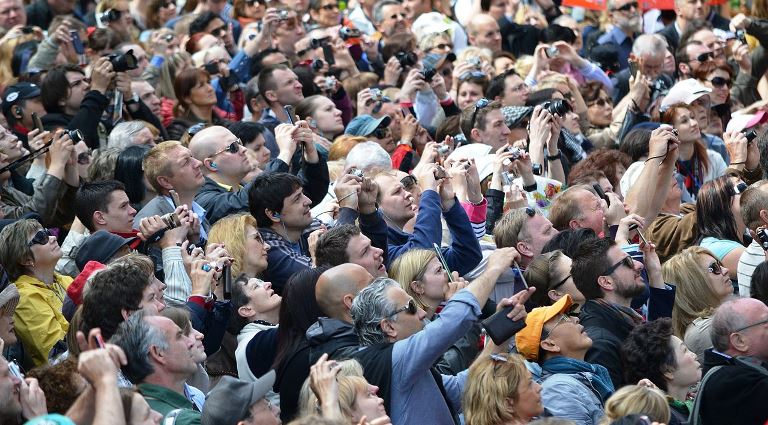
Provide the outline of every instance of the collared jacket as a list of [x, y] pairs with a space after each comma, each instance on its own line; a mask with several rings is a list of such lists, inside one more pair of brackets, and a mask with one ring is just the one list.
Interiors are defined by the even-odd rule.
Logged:
[[604, 414], [603, 402], [591, 382], [591, 373], [587, 372], [544, 374], [541, 393], [541, 400], [546, 410], [554, 416], [573, 421], [578, 425], [597, 425]]
[[145, 399], [151, 408], [165, 416], [170, 412], [177, 409], [182, 409], [174, 423], [176, 425], [197, 425], [201, 424], [201, 413], [195, 410], [193, 403], [187, 399], [184, 395], [167, 388], [156, 385], [143, 383], [138, 386], [138, 390]]
[[69, 324], [62, 313], [63, 300], [66, 295], [66, 289], [73, 281], [72, 277], [54, 274], [55, 283], [49, 286], [32, 276], [22, 275], [14, 282], [20, 295], [20, 299], [14, 315], [16, 333], [23, 344], [28, 361], [24, 363], [38, 366], [46, 363], [53, 348], [59, 341], [63, 340], [69, 328]]
[[60, 179], [45, 173], [34, 185], [34, 194], [30, 196], [10, 186], [0, 186], [0, 212], [5, 219], [15, 219], [20, 218], [25, 214], [34, 212], [40, 215], [43, 221], [43, 225], [47, 227], [56, 227], [71, 223], [74, 218], [74, 199], [78, 188], [70, 185]]
[[760, 365], [749, 366], [745, 362], [759, 359], [741, 358], [736, 359], [707, 349], [704, 356], [703, 375], [716, 366], [723, 366], [718, 370], [714, 372], [704, 387], [700, 389], [697, 397], [702, 397], [700, 415], [702, 425], [743, 424], [764, 424], [768, 418], [768, 405], [765, 401], [765, 397], [768, 392], [768, 362], [762, 361]]

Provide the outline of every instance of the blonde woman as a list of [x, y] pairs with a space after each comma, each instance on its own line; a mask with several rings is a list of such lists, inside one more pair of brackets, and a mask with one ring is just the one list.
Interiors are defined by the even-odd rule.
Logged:
[[238, 214], [225, 217], [217, 221], [210, 229], [208, 243], [220, 243], [225, 245], [227, 251], [234, 260], [231, 267], [231, 276], [236, 277], [242, 274], [252, 277], [259, 277], [267, 267], [267, 253], [270, 247], [262, 238], [257, 229], [256, 220], [249, 214]]
[[544, 409], [542, 405], [540, 396], [541, 386], [535, 382], [525, 365], [524, 358], [517, 354], [500, 353], [482, 356], [475, 361], [470, 368], [464, 393], [462, 406], [464, 411], [466, 425], [514, 425], [527, 424], [534, 418], [543, 413]]
[[605, 414], [600, 424], [607, 425], [616, 420], [628, 415], [636, 415], [647, 416], [650, 421], [656, 423], [669, 423], [670, 415], [670, 411], [669, 406], [663, 393], [655, 388], [650, 388], [646, 386], [628, 385], [615, 392], [605, 403]]
[[710, 322], [711, 316], [715, 309], [732, 295], [733, 289], [728, 273], [728, 269], [708, 250], [695, 246], [686, 249], [674, 256], [664, 263], [662, 270], [664, 281], [676, 285], [676, 295], [672, 315], [673, 334], [684, 340], [690, 350], [696, 353], [698, 361], [703, 364], [705, 350], [712, 347], [710, 332]]

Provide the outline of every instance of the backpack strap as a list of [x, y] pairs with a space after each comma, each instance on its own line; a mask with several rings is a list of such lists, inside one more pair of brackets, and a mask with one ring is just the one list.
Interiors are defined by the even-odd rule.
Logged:
[[688, 421], [689, 425], [702, 425], [700, 414], [701, 405], [702, 401], [702, 397], [706, 384], [711, 376], [719, 370], [725, 366], [720, 365], [712, 368], [706, 373], [701, 382], [699, 386], [698, 391], [693, 404]]

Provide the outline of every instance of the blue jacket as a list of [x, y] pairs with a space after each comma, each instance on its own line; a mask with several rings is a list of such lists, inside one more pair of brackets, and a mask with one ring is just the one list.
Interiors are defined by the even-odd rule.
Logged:
[[419, 205], [419, 209], [413, 233], [409, 234], [390, 226], [388, 228], [388, 261], [387, 266], [398, 257], [412, 249], [418, 248], [432, 250], [435, 243], [439, 245], [442, 239], [441, 213], [445, 219], [452, 238], [452, 243], [450, 247], [442, 248], [442, 252], [451, 271], [457, 271], [460, 275], [464, 275], [476, 267], [482, 259], [481, 249], [466, 212], [457, 200], [454, 205], [448, 212], [442, 212], [440, 195], [435, 190], [427, 190], [422, 193]]
[[542, 404], [552, 416], [572, 420], [578, 425], [597, 425], [604, 414], [602, 401], [591, 384], [589, 372], [560, 373], [543, 376], [541, 395]]

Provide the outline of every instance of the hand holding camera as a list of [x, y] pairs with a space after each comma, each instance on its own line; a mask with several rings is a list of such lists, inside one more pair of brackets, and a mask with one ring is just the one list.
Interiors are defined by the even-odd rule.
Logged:
[[113, 65], [109, 57], [100, 57], [94, 62], [91, 74], [91, 89], [106, 95], [108, 89], [116, 75]]

